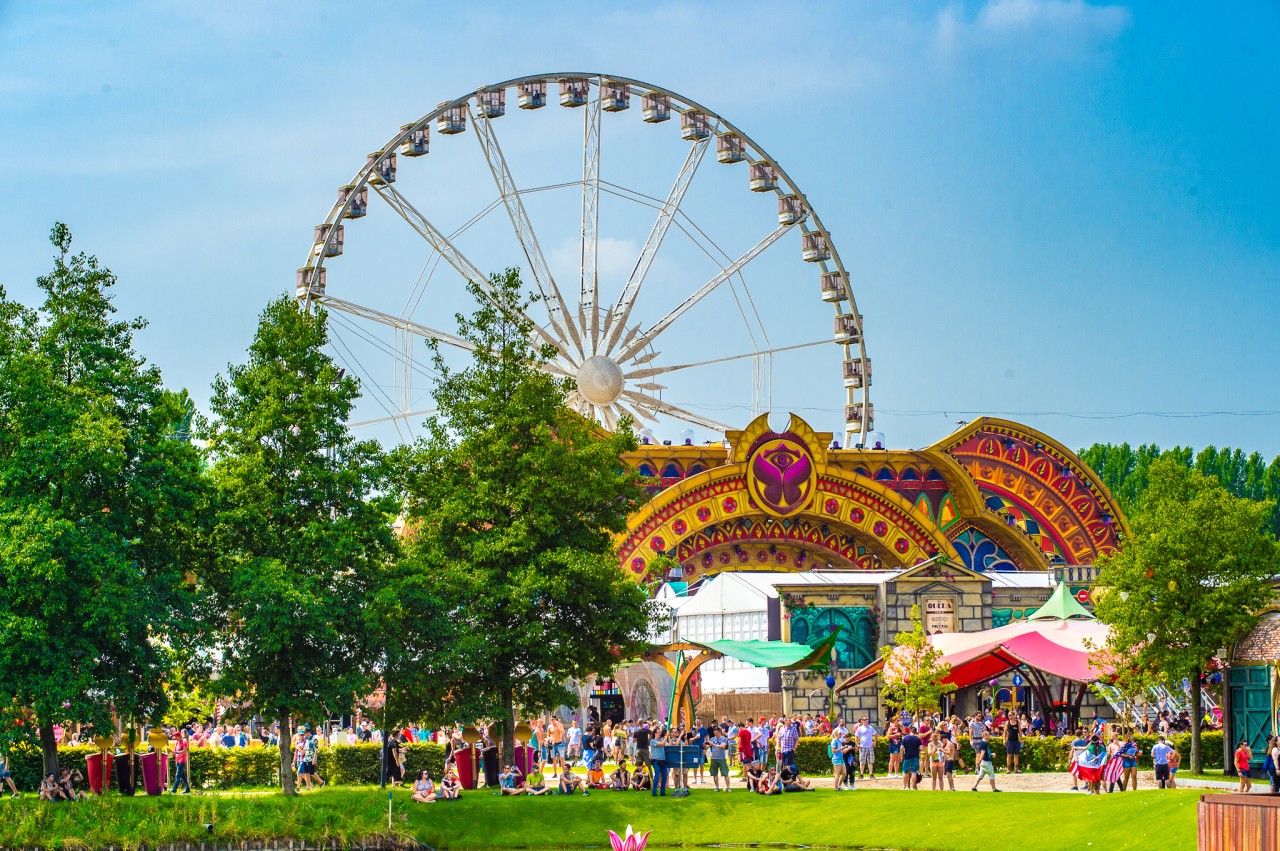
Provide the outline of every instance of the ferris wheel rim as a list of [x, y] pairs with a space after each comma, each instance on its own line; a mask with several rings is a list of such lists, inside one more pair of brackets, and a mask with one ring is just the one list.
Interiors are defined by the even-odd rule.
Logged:
[[[837, 320], [848, 316], [857, 332], [857, 340], [833, 340], [845, 352], [844, 362], [859, 361], [861, 368], [861, 387], [845, 385], [847, 405], [854, 405], [854, 390], [860, 391], [861, 423], [856, 427], [843, 415], [846, 442], [852, 442], [856, 433], [860, 445], [865, 444], [872, 430], [873, 412], [870, 397], [871, 374], [863, 317], [858, 310], [851, 279], [830, 233], [806, 195], [782, 165], [748, 134], [715, 110], [674, 90], [638, 79], [595, 71], [561, 71], [525, 75], [481, 86], [449, 101], [442, 101], [437, 107], [411, 123], [406, 124], [375, 152], [344, 187], [351, 189], [346, 199], [333, 204], [323, 223], [327, 228], [340, 223], [359, 191], [367, 187], [380, 162], [394, 153], [413, 132], [436, 121], [449, 110], [466, 107], [474, 125], [480, 123], [469, 107], [484, 93], [508, 89], [529, 83], [549, 83], [583, 79], [601, 89], [606, 82], [625, 85], [631, 94], [657, 94], [671, 99], [671, 112], [695, 111], [711, 119], [740, 140], [772, 168], [779, 184], [772, 192], [780, 197], [787, 193], [799, 199], [803, 213], [795, 225], [802, 234], [821, 233], [831, 259], [815, 263], [823, 273], [828, 272], [827, 263], [831, 261], [845, 286], [844, 297], [832, 302]], [[349, 303], [326, 294], [314, 295], [310, 288], [297, 298], [305, 309], [331, 302]], [[327, 258], [314, 242], [303, 265], [317, 270], [324, 269]], [[583, 360], [593, 357], [593, 353], [579, 350]], [[584, 184], [585, 179], [564, 184], [570, 186]], [[676, 108], [676, 101], [686, 109]], [[539, 323], [538, 331], [546, 334]], [[809, 217], [815, 227], [809, 228]], [[790, 191], [782, 192], [782, 184]]]

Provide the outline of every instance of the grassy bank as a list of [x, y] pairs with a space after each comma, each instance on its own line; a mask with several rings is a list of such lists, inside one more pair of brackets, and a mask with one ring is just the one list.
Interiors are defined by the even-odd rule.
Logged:
[[[584, 796], [501, 799], [483, 791], [467, 794], [460, 802], [414, 805], [403, 791], [396, 794], [394, 828], [436, 848], [607, 847], [606, 829], [623, 830], [629, 822], [639, 830], [651, 830], [653, 846], [766, 843], [959, 851], [1012, 847], [1025, 851], [1094, 848], [1176, 851], [1195, 848], [1197, 791], [1145, 791], [1121, 795], [1086, 796], [1043, 793], [944, 793], [865, 790], [847, 794], [830, 790], [767, 799], [740, 791], [727, 795], [700, 790], [687, 799], [655, 799], [639, 794], [602, 792]], [[388, 837], [386, 795], [372, 789], [335, 789], [289, 799], [277, 794], [233, 795], [92, 800], [73, 805], [42, 805], [34, 800], [0, 801], [0, 847], [30, 846], [89, 848], [152, 846], [171, 842], [232, 841], [296, 838], [354, 843]], [[216, 826], [212, 838], [203, 828], [208, 822]]]

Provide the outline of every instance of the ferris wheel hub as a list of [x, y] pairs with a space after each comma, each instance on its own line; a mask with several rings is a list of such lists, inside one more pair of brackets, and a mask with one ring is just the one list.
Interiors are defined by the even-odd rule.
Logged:
[[576, 378], [578, 390], [582, 397], [597, 406], [609, 405], [617, 401], [622, 395], [624, 384], [623, 374], [619, 365], [609, 358], [602, 356], [593, 356], [586, 359], [579, 368]]

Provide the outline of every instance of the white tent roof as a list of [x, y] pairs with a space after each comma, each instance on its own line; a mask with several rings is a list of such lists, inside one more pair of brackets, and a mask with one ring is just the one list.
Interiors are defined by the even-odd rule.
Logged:
[[[818, 571], [802, 573], [763, 571], [759, 572], [726, 572], [709, 577], [702, 582], [695, 594], [680, 599], [677, 613], [680, 617], [705, 614], [721, 614], [764, 611], [767, 607], [767, 600], [778, 596], [776, 585], [820, 585], [881, 584], [897, 575], [902, 571]], [[659, 597], [675, 608], [672, 601], [660, 593]]]

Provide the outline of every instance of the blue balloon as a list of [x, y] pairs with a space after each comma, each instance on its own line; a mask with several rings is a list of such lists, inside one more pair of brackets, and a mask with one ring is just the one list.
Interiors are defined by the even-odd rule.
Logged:
[[836, 682], [836, 678], [832, 675], [828, 674], [825, 679], [825, 682], [828, 688], [833, 688]]

